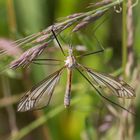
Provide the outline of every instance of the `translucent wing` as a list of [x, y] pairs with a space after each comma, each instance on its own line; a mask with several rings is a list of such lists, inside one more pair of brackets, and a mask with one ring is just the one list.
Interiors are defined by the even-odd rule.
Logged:
[[62, 72], [63, 68], [61, 68], [61, 69], [52, 74], [46, 78], [38, 84], [35, 86], [22, 97], [18, 105], [18, 109], [17, 110], [21, 112], [23, 112], [31, 110], [39, 109], [44, 107], [48, 105], [50, 101], [51, 97], [55, 87], [58, 82], [60, 78], [60, 76]]
[[86, 71], [91, 78], [102, 87], [102, 86], [107, 87], [113, 91], [114, 94], [115, 92], [115, 95], [121, 98], [131, 98], [135, 97], [134, 89], [128, 85], [128, 84], [123, 81], [113, 77], [112, 76], [97, 72], [86, 67], [83, 67], [87, 70]]

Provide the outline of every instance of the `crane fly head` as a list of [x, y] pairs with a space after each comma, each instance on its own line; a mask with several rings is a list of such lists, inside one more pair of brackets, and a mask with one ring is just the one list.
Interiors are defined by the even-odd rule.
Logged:
[[68, 50], [68, 55], [65, 61], [63, 62], [65, 62], [65, 66], [70, 69], [71, 69], [75, 68], [76, 64], [76, 60], [73, 54], [73, 50], [71, 46], [70, 46]]

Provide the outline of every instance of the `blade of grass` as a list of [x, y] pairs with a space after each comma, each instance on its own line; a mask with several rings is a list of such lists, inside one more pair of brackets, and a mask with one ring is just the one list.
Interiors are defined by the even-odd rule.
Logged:
[[9, 28], [11, 32], [11, 33], [15, 33], [16, 31], [17, 26], [16, 19], [15, 15], [14, 4], [13, 0], [7, 0], [7, 8], [8, 18]]
[[[64, 110], [65, 110], [64, 106], [62, 103], [61, 105], [57, 107], [52, 110], [51, 110], [45, 114], [41, 117], [36, 120], [19, 131], [14, 137], [10, 138], [10, 140], [19, 140], [21, 139], [32, 131], [38, 127], [42, 125], [50, 119], [54, 117], [58, 114]], [[81, 98], [82, 97], [78, 97], [74, 99], [73, 99], [71, 103], [71, 105], [75, 105], [74, 104], [78, 103], [78, 102]]]
[[[122, 6], [123, 6], [122, 17], [122, 63], [123, 75], [123, 79], [126, 79], [126, 72], [125, 74], [127, 59], [127, 0], [124, 0]], [[120, 111], [120, 118], [119, 129], [119, 133], [118, 131], [119, 135], [117, 136], [119, 136], [118, 139], [122, 140], [127, 139], [127, 132], [126, 127], [128, 116], [123, 110], [121, 113]], [[123, 101], [120, 100], [120, 102], [124, 102], [123, 103], [125, 107], [125, 102], [126, 104], [125, 100], [121, 100]]]

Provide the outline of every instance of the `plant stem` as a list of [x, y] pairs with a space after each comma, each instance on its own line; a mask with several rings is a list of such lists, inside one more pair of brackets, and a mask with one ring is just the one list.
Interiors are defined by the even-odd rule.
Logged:
[[[8, 116], [10, 129], [11, 133], [12, 136], [16, 135], [18, 132], [18, 128], [16, 122], [16, 115], [14, 109], [12, 105], [10, 105], [6, 107], [7, 112]], [[2, 76], [1, 78], [3, 90], [4, 97], [7, 98], [11, 96], [11, 92], [9, 83], [9, 79], [5, 76]]]
[[17, 28], [15, 15], [14, 4], [13, 0], [7, 0], [7, 9], [8, 17], [9, 29], [11, 33], [15, 33], [16, 32], [16, 28]]
[[124, 79], [125, 77], [125, 70], [127, 59], [127, 30], [126, 26], [127, 22], [126, 18], [127, 16], [127, 0], [124, 0], [123, 3], [123, 11], [122, 15], [123, 13], [122, 17], [123, 15], [122, 20], [122, 29], [123, 27], [122, 31], [123, 29], [122, 42], [122, 61], [123, 75]]

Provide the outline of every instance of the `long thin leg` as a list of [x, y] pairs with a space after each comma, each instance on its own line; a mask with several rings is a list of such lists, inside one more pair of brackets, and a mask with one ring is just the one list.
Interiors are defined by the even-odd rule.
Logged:
[[[32, 62], [33, 64], [44, 65], [51, 65], [55, 66], [61, 64], [59, 63], [63, 61], [56, 59], [33, 59]], [[51, 63], [45, 63], [46, 62], [48, 61], [56, 62], [60, 62], [55, 64]], [[42, 63], [43, 61], [44, 63]], [[40, 62], [41, 62], [41, 63], [40, 64]]]
[[65, 55], [64, 50], [63, 50], [61, 45], [58, 39], [57, 38], [57, 37], [54, 31], [53, 32], [53, 28], [52, 31], [51, 29], [52, 33], [54, 36], [62, 52], [65, 57]]
[[77, 56], [76, 57], [76, 58], [80, 58], [86, 56], [96, 54], [102, 52], [104, 52], [104, 49], [103, 49], [96, 51], [84, 54]]
[[34, 59], [31, 61], [53, 61], [60, 62], [64, 62], [62, 60], [54, 59], [48, 58], [50, 59]]
[[77, 56], [76, 58], [79, 58], [84, 57], [90, 55], [96, 54], [102, 52], [104, 52], [104, 47], [103, 46], [97, 38], [95, 34], [93, 34], [98, 44], [101, 48], [100, 50], [87, 53]]
[[103, 46], [97, 38], [95, 34], [94, 34], [99, 27], [108, 19], [108, 17], [104, 19], [100, 24], [96, 26], [93, 32], [93, 34], [98, 44], [101, 48], [100, 50], [91, 52], [90, 53], [86, 53], [79, 56], [76, 57], [79, 58], [90, 55], [96, 54], [102, 52], [104, 52], [104, 47]]
[[107, 16], [104, 20], [95, 27], [93, 31], [95, 33], [98, 28], [107, 20], [108, 20], [109, 16]]
[[76, 67], [77, 70], [88, 82], [96, 91], [99, 95], [109, 102], [121, 108], [122, 109], [123, 109], [128, 112], [135, 116], [137, 115], [135, 113], [130, 111], [122, 106], [114, 102], [103, 95], [102, 94], [94, 85], [81, 71], [77, 68]]
[[47, 65], [56, 66], [61, 64], [57, 63], [59, 64], [46, 63], [33, 62], [32, 61], [33, 64], [42, 65]]

